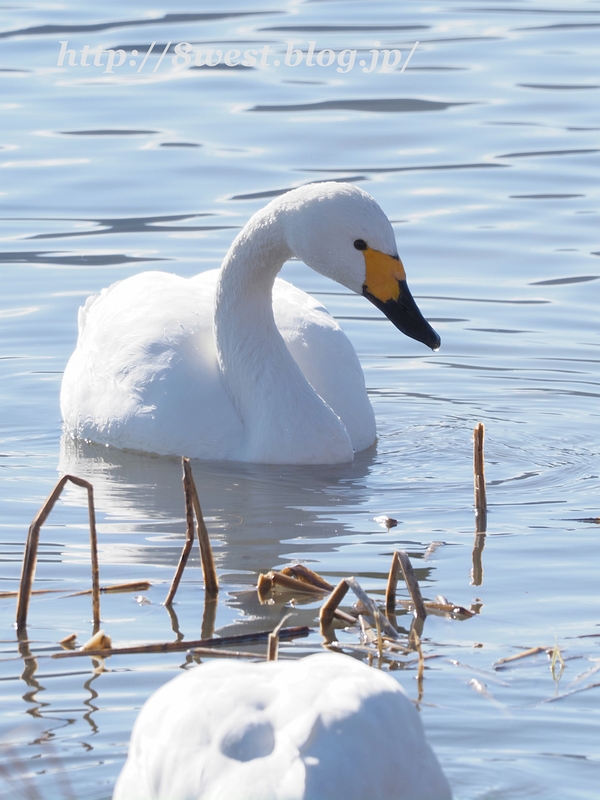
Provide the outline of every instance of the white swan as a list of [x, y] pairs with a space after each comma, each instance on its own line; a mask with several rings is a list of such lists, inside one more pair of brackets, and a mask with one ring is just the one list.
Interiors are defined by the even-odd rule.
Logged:
[[65, 370], [61, 392], [61, 410], [67, 435], [127, 449], [208, 459], [297, 464], [341, 463], [353, 460], [353, 453], [373, 445], [376, 435], [374, 416], [365, 389], [363, 373], [351, 344], [325, 308], [305, 293], [276, 277], [284, 262], [295, 255], [317, 271], [362, 294], [382, 310], [401, 331], [437, 350], [441, 340], [421, 315], [407, 287], [391, 224], [376, 202], [362, 190], [349, 184], [324, 183], [309, 185], [282, 195], [253, 216], [235, 239], [219, 271], [204, 272], [190, 279], [159, 272], [146, 272], [110, 286], [80, 308], [78, 344]]
[[133, 728], [128, 758], [116, 784], [113, 800], [451, 800], [451, 789], [425, 737], [419, 715], [399, 684], [391, 677], [348, 656], [323, 652], [299, 660], [260, 663], [219, 661], [195, 667], [161, 687], [144, 705]]

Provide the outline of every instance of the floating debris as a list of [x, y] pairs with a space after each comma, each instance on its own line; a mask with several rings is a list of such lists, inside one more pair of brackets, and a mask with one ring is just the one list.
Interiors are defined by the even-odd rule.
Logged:
[[[112, 647], [112, 641], [110, 636], [106, 634], [104, 630], [99, 630], [83, 645], [78, 652], [83, 654], [88, 653], [91, 651], [101, 651], [110, 650]], [[68, 652], [61, 655], [75, 655], [75, 652]]]
[[537, 647], [530, 648], [520, 653], [500, 659], [494, 663], [493, 667], [497, 667], [507, 663], [538, 654], [544, 652], [548, 653], [553, 649], [551, 648], [539, 646]]
[[389, 529], [398, 525], [398, 520], [390, 517], [384, 516], [379, 516], [374, 518], [374, 521], [383, 527]]
[[[58, 658], [75, 657], [85, 655], [106, 657], [121, 654], [135, 654], [156, 653], [180, 651], [189, 651], [194, 654], [195, 649], [225, 647], [243, 643], [258, 643], [267, 642], [272, 631], [261, 632], [222, 637], [215, 637], [210, 639], [156, 643], [119, 647], [99, 648], [94, 650], [52, 653], [52, 658]], [[288, 640], [308, 636], [312, 630], [307, 626], [298, 626], [280, 630], [278, 636], [280, 640]]]
[[[136, 591], [146, 591], [153, 585], [147, 581], [137, 581], [120, 584], [115, 584], [104, 587], [100, 587], [100, 594], [111, 594], [124, 593]], [[83, 590], [67, 595], [69, 597], [81, 596], [91, 594], [92, 590]]]

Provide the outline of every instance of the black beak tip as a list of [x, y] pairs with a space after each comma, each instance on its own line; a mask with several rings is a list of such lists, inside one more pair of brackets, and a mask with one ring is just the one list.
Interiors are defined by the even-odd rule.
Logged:
[[427, 346], [429, 346], [432, 351], [436, 352], [440, 349], [441, 345], [441, 338], [432, 328], [432, 336], [430, 341], [426, 342]]
[[441, 343], [441, 338], [422, 315], [411, 294], [404, 280], [400, 284], [400, 295], [398, 301], [382, 301], [368, 291], [367, 287], [363, 285], [363, 295], [382, 311], [399, 330], [407, 336], [426, 345], [434, 352], [440, 349]]

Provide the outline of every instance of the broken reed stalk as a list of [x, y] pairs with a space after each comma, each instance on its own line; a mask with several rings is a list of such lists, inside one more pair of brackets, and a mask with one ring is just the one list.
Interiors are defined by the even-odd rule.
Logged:
[[473, 436], [474, 446], [474, 494], [476, 518], [476, 533], [485, 533], [487, 529], [487, 509], [486, 490], [484, 468], [484, 426], [482, 422], [475, 427]]
[[64, 475], [59, 480], [31, 524], [25, 549], [17, 604], [16, 619], [17, 632], [21, 632], [26, 628], [28, 610], [36, 568], [38, 550], [41, 528], [48, 517], [68, 481], [87, 490], [90, 533], [93, 622], [94, 632], [98, 631], [100, 624], [100, 591], [96, 525], [92, 483], [72, 475]]
[[196, 518], [201, 563], [203, 574], [206, 594], [210, 597], [215, 597], [218, 592], [218, 581], [209, 537], [204, 521], [192, 472], [189, 458], [183, 457], [182, 461], [183, 471], [183, 484], [185, 500], [186, 518], [186, 540], [184, 544], [178, 565], [167, 596], [164, 602], [164, 606], [169, 606], [172, 602], [179, 586], [183, 573], [191, 552], [194, 536], [194, 513]]
[[348, 577], [344, 580], [352, 590], [359, 601], [363, 604], [366, 609], [368, 614], [372, 617], [378, 629], [385, 635], [393, 639], [398, 639], [398, 633], [391, 623], [381, 613], [374, 602], [361, 587], [354, 577]]
[[348, 591], [349, 586], [345, 579], [342, 579], [321, 608], [319, 617], [321, 632], [322, 632], [331, 626], [336, 609]]
[[306, 585], [310, 585], [325, 592], [332, 592], [335, 587], [317, 573], [302, 564], [295, 565], [286, 567], [281, 570], [281, 574], [294, 578]]
[[535, 655], [542, 652], [550, 653], [552, 650], [552, 648], [537, 646], [526, 650], [517, 654], [503, 658], [493, 663], [494, 667], [517, 660], [527, 657]]
[[421, 620], [425, 620], [427, 614], [417, 579], [408, 556], [404, 551], [395, 551], [392, 561], [386, 594], [386, 609], [389, 614], [395, 612], [396, 588], [400, 567], [414, 605], [414, 615]]
[[279, 633], [285, 622], [292, 614], [286, 614], [280, 621], [273, 631], [269, 635], [267, 649], [267, 661], [276, 661], [278, 657]]
[[194, 535], [194, 514], [191, 493], [189, 489], [189, 482], [185, 473], [185, 459], [181, 459], [184, 463], [184, 472], [183, 481], [185, 500], [186, 524], [186, 538], [176, 570], [166, 598], [164, 602], [165, 607], [171, 605], [180, 583], [182, 575], [192, 550]]
[[332, 591], [333, 587], [328, 589], [300, 580], [285, 573], [272, 570], [265, 574], [260, 574], [258, 579], [257, 586], [258, 591], [261, 598], [277, 588], [283, 591], [291, 591], [304, 594], [313, 594], [321, 597], [324, 593]]
[[[137, 581], [123, 584], [115, 584], [99, 588], [100, 593], [122, 593], [136, 591], [146, 591], [153, 585], [147, 581]], [[66, 597], [73, 597], [93, 594], [93, 589], [78, 591], [74, 589], [43, 589], [41, 590], [31, 590], [30, 595], [38, 595], [51, 593], [54, 594], [65, 594]], [[0, 592], [0, 599], [16, 597], [19, 595], [19, 591], [14, 591], [10, 591]]]
[[400, 568], [400, 561], [396, 551], [394, 552], [391, 563], [386, 591], [386, 612], [389, 618], [396, 613], [396, 595], [397, 585]]
[[183, 458], [184, 480], [184, 487], [186, 478], [191, 492], [193, 506], [197, 522], [197, 532], [201, 556], [201, 561], [206, 592], [209, 596], [213, 597], [217, 595], [219, 590], [218, 580], [209, 535], [204, 520], [194, 479], [189, 458]]
[[[148, 581], [137, 581], [121, 584], [109, 585], [105, 587], [100, 587], [99, 590], [101, 594], [109, 594], [124, 593], [136, 591], [146, 591], [153, 585]], [[84, 596], [92, 593], [91, 589], [74, 592], [67, 595], [69, 597]]]
[[[181, 641], [119, 647], [109, 649], [92, 651], [69, 651], [53, 653], [51, 657], [56, 659], [83, 656], [101, 656], [105, 657], [121, 654], [143, 654], [192, 650], [193, 653], [195, 648], [222, 647], [245, 643], [262, 643], [267, 642], [271, 631], [254, 633], [190, 641]], [[278, 635], [280, 640], [288, 640], [308, 636], [311, 631], [307, 625], [281, 629]]]

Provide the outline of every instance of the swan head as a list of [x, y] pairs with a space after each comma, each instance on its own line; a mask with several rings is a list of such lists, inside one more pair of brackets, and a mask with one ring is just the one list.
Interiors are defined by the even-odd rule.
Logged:
[[440, 347], [440, 338], [422, 315], [408, 289], [404, 267], [398, 255], [394, 233], [389, 220], [374, 199], [361, 189], [351, 184], [328, 182], [305, 186], [287, 193], [273, 202], [284, 211], [286, 241], [292, 253], [318, 272], [335, 280], [357, 294], [362, 294], [381, 310], [400, 331], [435, 350]]

